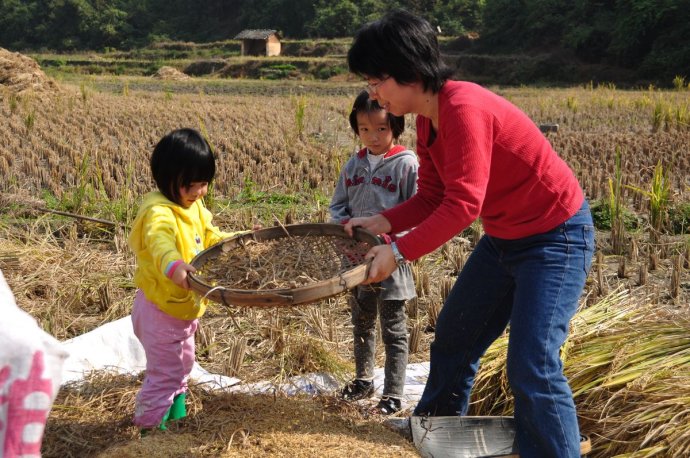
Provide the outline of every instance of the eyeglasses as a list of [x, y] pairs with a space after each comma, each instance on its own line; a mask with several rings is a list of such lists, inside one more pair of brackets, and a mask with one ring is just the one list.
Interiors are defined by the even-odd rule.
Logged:
[[370, 96], [371, 95], [377, 94], [378, 88], [392, 76], [389, 75], [382, 79], [378, 82], [373, 84], [367, 84], [366, 89], [366, 90]]

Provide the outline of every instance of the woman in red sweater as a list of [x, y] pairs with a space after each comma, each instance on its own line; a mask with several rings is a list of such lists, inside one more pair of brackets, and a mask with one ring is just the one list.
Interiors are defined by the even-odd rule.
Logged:
[[431, 349], [430, 374], [422, 397], [413, 414], [417, 415], [463, 415], [467, 412], [471, 389], [481, 356], [510, 323], [507, 370], [510, 386], [515, 399], [516, 434], [521, 457], [579, 457], [580, 436], [572, 393], [563, 372], [559, 351], [568, 334], [568, 325], [578, 306], [594, 250], [594, 230], [589, 208], [576, 177], [535, 125], [520, 109], [501, 97], [473, 83], [449, 80], [451, 72], [441, 61], [436, 35], [429, 22], [403, 11], [396, 11], [361, 28], [348, 53], [349, 70], [367, 79], [369, 95], [394, 116], [416, 113], [417, 151], [420, 163], [417, 194], [406, 202], [372, 217], [352, 218], [346, 225], [346, 231], [359, 225], [377, 234], [411, 230], [396, 242], [372, 248], [368, 256], [373, 258], [368, 283], [378, 282], [388, 277], [399, 265], [430, 253], [480, 218], [485, 232], [462, 270], [439, 315]]

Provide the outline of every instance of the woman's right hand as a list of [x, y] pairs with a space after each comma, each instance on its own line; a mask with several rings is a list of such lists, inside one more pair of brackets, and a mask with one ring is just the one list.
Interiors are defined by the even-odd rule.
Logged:
[[398, 267], [396, 262], [390, 245], [385, 244], [372, 247], [366, 255], [366, 259], [373, 259], [369, 270], [368, 277], [362, 284], [369, 284], [381, 282], [389, 277]]
[[353, 231], [355, 227], [360, 227], [376, 235], [391, 232], [392, 227], [389, 221], [382, 214], [378, 214], [368, 217], [359, 217], [351, 218], [344, 226], [345, 231], [349, 236], [353, 236]]

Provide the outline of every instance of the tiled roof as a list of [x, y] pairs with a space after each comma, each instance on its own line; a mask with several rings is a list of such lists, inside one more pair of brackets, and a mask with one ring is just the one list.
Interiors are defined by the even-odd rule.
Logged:
[[235, 36], [234, 39], [266, 39], [277, 32], [276, 30], [264, 29], [246, 29]]

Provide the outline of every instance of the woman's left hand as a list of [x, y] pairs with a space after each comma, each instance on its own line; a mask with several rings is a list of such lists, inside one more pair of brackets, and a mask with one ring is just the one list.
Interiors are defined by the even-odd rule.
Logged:
[[346, 233], [351, 237], [355, 228], [360, 227], [376, 235], [390, 232], [392, 228], [390, 222], [381, 214], [377, 214], [369, 217], [355, 217], [348, 220], [343, 227]]
[[370, 249], [364, 258], [369, 259], [373, 259], [369, 271], [368, 277], [362, 284], [378, 283], [388, 278], [397, 268], [397, 264], [394, 257], [392, 249], [389, 245], [377, 245]]

